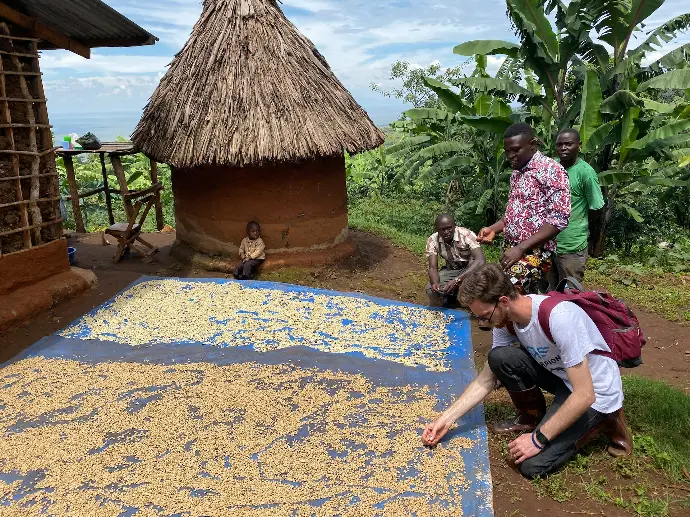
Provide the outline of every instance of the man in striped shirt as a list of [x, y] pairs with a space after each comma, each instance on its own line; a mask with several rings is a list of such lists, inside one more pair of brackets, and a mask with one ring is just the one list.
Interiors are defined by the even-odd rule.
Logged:
[[[455, 298], [460, 284], [467, 274], [479, 266], [485, 264], [485, 258], [475, 234], [470, 230], [456, 225], [454, 218], [451, 214], [441, 214], [436, 219], [435, 226], [436, 232], [428, 238], [426, 246], [426, 254], [428, 258], [429, 267], [428, 271], [429, 281], [427, 292], [432, 306], [454, 306], [458, 302]], [[445, 265], [439, 269], [439, 256], [445, 261]]]

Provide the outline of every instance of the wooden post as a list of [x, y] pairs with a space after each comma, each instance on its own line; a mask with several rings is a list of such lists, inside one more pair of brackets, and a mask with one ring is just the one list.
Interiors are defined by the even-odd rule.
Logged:
[[[162, 190], [160, 190], [155, 193], [155, 211], [157, 227], [158, 231], [162, 230], [164, 226], [163, 207], [162, 209], [161, 194]], [[150, 159], [150, 173], [152, 185], [158, 184], [157, 164], [155, 161]]]
[[74, 168], [72, 157], [71, 155], [65, 154], [63, 158], [64, 163], [67, 175], [73, 210], [74, 220], [75, 218], [76, 231], [79, 233], [85, 233], [85, 229], [79, 205], [79, 197]]
[[[40, 130], [42, 151], [47, 151], [53, 148], [53, 138], [49, 121], [42, 78], [36, 81], [36, 87], [38, 94], [38, 120], [42, 126]], [[57, 172], [55, 156], [54, 150], [49, 152], [50, 156], [43, 157], [43, 168], [47, 171], [56, 172], [55, 176], [47, 180], [49, 184], [50, 193], [55, 196], [59, 195], [59, 186], [60, 180]], [[33, 41], [33, 48], [36, 58], [32, 62], [34, 72], [40, 73], [40, 66], [38, 56], [38, 41]], [[62, 235], [62, 224], [58, 223], [52, 226], [53, 238], [58, 240]], [[60, 202], [58, 201], [53, 203], [53, 210], [55, 214], [60, 214]]]
[[126, 196], [129, 192], [126, 178], [124, 170], [119, 156], [111, 154], [110, 157], [114, 172], [117, 177], [124, 206], [128, 221], [133, 208], [130, 201], [128, 200]]
[[105, 161], [105, 153], [100, 152], [99, 155], [101, 164], [103, 180], [105, 195], [106, 205], [108, 213], [109, 219], [109, 224], [112, 226], [115, 222], [113, 213], [112, 206], [111, 196], [109, 188], [107, 171]]
[[[23, 201], [23, 195], [20, 177], [19, 158], [17, 154], [11, 154], [10, 158], [14, 174], [17, 178], [15, 182], [15, 201]], [[11, 116], [9, 108], [9, 104], [6, 99], [2, 106], [4, 121], [9, 127], [6, 128], [5, 133], [8, 138], [11, 150], [16, 150], [16, 147], [13, 133]], [[7, 97], [4, 67], [0, 58], [0, 95], [5, 98]], [[22, 228], [25, 228], [29, 226], [27, 205], [23, 204], [19, 206], [20, 217]], [[26, 229], [23, 233], [23, 244], [25, 249], [30, 249], [32, 245], [30, 232]], [[7, 26], [3, 24], [3, 29]]]
[[[34, 241], [36, 245], [41, 245], [41, 229], [43, 221], [40, 209], [38, 205], [38, 200], [40, 196], [40, 158], [37, 151], [39, 151], [36, 132], [35, 128], [37, 124], [32, 101], [33, 95], [29, 88], [28, 82], [24, 76], [19, 76], [19, 83], [22, 94], [27, 100], [25, 107], [26, 115], [29, 126], [29, 152], [36, 153], [31, 159], [31, 167], [30, 200], [29, 209], [31, 216], [31, 224], [34, 228]], [[22, 72], [23, 68], [17, 56], [11, 55], [10, 59], [13, 65], [18, 72]], [[38, 60], [38, 55], [34, 58]]]

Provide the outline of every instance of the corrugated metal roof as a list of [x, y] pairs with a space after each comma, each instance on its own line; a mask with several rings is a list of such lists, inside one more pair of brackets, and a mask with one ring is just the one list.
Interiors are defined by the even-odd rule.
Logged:
[[[4, 3], [16, 10], [34, 18], [45, 25], [91, 48], [96, 47], [118, 47], [148, 45], [153, 44], [159, 39], [100, 0], [5, 0]], [[42, 48], [55, 48], [49, 43], [45, 42]]]

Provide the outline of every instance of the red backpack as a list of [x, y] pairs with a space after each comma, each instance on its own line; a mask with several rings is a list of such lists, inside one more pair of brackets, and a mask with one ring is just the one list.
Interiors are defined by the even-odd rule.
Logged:
[[[593, 321], [610, 349], [612, 353], [596, 350], [591, 353], [610, 357], [615, 360], [620, 367], [629, 368], [637, 367], [642, 364], [641, 353], [646, 341], [636, 316], [624, 302], [615, 298], [610, 293], [595, 291], [584, 291], [581, 285], [572, 278], [561, 282], [557, 291], [547, 293], [548, 298], [541, 302], [538, 313], [539, 324], [548, 339], [553, 342], [553, 338], [550, 328], [550, 314], [554, 307], [562, 301], [568, 301], [580, 306]], [[515, 335], [514, 325], [510, 321], [507, 328], [510, 333]]]

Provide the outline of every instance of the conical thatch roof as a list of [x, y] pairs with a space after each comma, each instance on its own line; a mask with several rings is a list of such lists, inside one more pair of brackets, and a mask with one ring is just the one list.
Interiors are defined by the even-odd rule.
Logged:
[[174, 59], [147, 106], [132, 138], [137, 147], [155, 160], [183, 168], [211, 164], [241, 166], [273, 161], [289, 161], [341, 154], [343, 150], [354, 152], [375, 148], [383, 143], [384, 136], [335, 76], [314, 46], [284, 15], [274, 0], [204, 0], [203, 12], [185, 46]]

